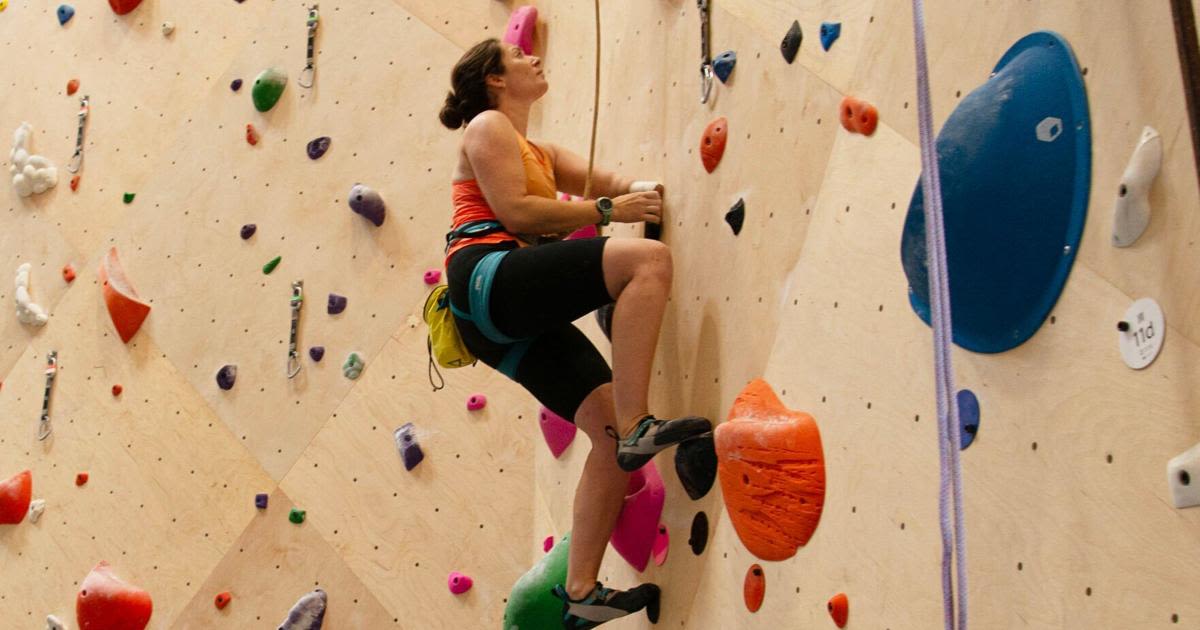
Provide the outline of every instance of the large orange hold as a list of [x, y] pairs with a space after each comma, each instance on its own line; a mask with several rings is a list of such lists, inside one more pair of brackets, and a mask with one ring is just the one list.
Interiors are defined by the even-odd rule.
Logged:
[[744, 581], [744, 600], [748, 610], [753, 613], [759, 610], [763, 602], [765, 595], [765, 576], [760, 565], [754, 563], [747, 571]]
[[26, 516], [32, 496], [32, 476], [31, 471], [25, 470], [0, 483], [0, 524], [20, 524]]
[[107, 562], [101, 560], [83, 581], [77, 596], [76, 608], [77, 622], [80, 630], [144, 630], [152, 615], [152, 600], [147, 592], [122, 580], [113, 573]]
[[823, 452], [818, 426], [810, 415], [786, 408], [765, 380], [757, 379], [746, 386], [736, 399], [726, 422], [715, 429], [715, 444], [718, 457], [718, 473], [728, 514], [740, 539], [749, 551], [763, 560], [780, 561], [792, 557], [800, 546], [806, 545], [820, 521], [825, 496], [825, 470]]
[[110, 6], [115, 13], [119, 15], [123, 15], [132, 11], [138, 7], [142, 0], [109, 0]]
[[136, 292], [129, 283], [114, 247], [110, 249], [99, 271], [104, 299], [112, 320], [122, 341], [126, 343], [137, 333], [151, 309], [150, 305], [140, 300]]
[[717, 168], [723, 156], [726, 146], [728, 131], [728, 123], [726, 117], [721, 117], [712, 121], [707, 127], [701, 140], [700, 151], [702, 162], [707, 172], [711, 173]]
[[839, 593], [830, 599], [827, 605], [828, 610], [835, 623], [839, 628], [845, 628], [848, 618], [848, 597], [843, 593]]

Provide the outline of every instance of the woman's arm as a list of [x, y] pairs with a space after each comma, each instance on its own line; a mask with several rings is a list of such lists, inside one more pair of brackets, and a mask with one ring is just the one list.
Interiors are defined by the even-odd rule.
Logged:
[[[548, 143], [538, 143], [553, 154], [556, 182], [559, 189], [563, 192], [578, 196], [583, 196], [587, 172], [587, 159], [561, 146]], [[593, 168], [593, 175], [591, 197], [616, 197], [629, 192], [632, 181], [621, 177], [615, 173], [598, 168]]]

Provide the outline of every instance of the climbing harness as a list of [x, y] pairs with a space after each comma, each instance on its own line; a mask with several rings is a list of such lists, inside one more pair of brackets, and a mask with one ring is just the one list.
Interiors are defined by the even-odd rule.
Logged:
[[306, 64], [298, 78], [299, 85], [306, 88], [311, 88], [313, 84], [315, 72], [314, 59], [314, 50], [315, 38], [319, 22], [319, 14], [318, 7], [320, 6], [315, 4], [308, 9], [307, 26], [307, 55]]
[[85, 95], [81, 98], [80, 109], [78, 115], [79, 120], [76, 146], [75, 151], [70, 161], [67, 166], [68, 171], [74, 173], [78, 172], [83, 158], [84, 139], [84, 126], [90, 110], [89, 97]]
[[291, 325], [287, 369], [288, 379], [292, 378], [300, 371], [301, 365], [297, 348], [298, 325], [300, 316], [301, 307], [303, 303], [303, 281], [299, 280], [292, 283], [291, 310]]
[[700, 69], [701, 79], [700, 102], [705, 105], [710, 98], [714, 75], [710, 44], [709, 0], [696, 0], [700, 15], [701, 37], [701, 65]]
[[[921, 147], [926, 246], [929, 253], [929, 291], [932, 306], [930, 318], [934, 336], [936, 393], [941, 482], [939, 496], [939, 508], [942, 539], [942, 569], [944, 620], [946, 630], [967, 630], [967, 579], [965, 555], [966, 546], [960, 459], [961, 429], [955, 397], [951, 353], [952, 322], [940, 176], [933, 129], [925, 35], [924, 0], [913, 0], [919, 128]], [[955, 598], [957, 585], [957, 607]]]
[[533, 338], [517, 339], [505, 335], [497, 329], [490, 316], [489, 306], [492, 287], [496, 272], [504, 258], [511, 250], [491, 252], [483, 256], [475, 266], [469, 278], [469, 311], [464, 311], [450, 302], [450, 309], [455, 316], [473, 323], [486, 338], [495, 343], [510, 346], [497, 369], [502, 373], [515, 380], [518, 367], [533, 341]]
[[43, 441], [51, 435], [52, 431], [52, 427], [50, 422], [49, 409], [50, 398], [54, 379], [56, 375], [58, 367], [57, 358], [57, 351], [51, 350], [47, 356], [46, 379], [42, 411], [40, 419], [37, 437], [38, 441]]

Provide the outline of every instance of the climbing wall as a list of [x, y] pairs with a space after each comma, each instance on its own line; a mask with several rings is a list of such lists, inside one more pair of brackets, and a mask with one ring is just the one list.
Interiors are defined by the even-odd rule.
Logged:
[[[447, 388], [433, 394], [426, 374], [422, 273], [440, 265], [456, 141], [436, 120], [453, 62], [475, 41], [501, 33], [515, 1], [322, 1], [315, 86], [301, 89], [307, 5], [301, 2], [153, 0], [119, 18], [100, 0], [79, 0], [73, 20], [60, 27], [53, 3], [11, 0], [0, 16], [0, 131], [33, 124], [32, 149], [59, 166], [59, 186], [29, 199], [0, 184], [0, 269], [32, 262], [31, 293], [52, 315], [43, 329], [0, 316], [0, 479], [28, 467], [47, 510], [39, 523], [0, 527], [0, 617], [33, 628], [52, 612], [70, 623], [78, 584], [100, 559], [154, 596], [153, 628], [256, 628], [278, 623], [298, 597], [316, 587], [329, 593], [328, 628], [460, 628], [498, 626], [510, 585], [542, 554], [542, 539], [570, 530], [571, 500], [588, 445], [582, 436], [557, 460], [541, 442], [535, 400], [484, 367], [447, 372]], [[941, 622], [931, 332], [910, 310], [898, 250], [905, 211], [919, 172], [910, 4], [900, 0], [712, 0], [712, 51], [737, 50], [739, 66], [706, 106], [699, 103], [699, 16], [692, 0], [614, 0], [604, 3], [599, 163], [631, 177], [663, 180], [676, 276], [655, 371], [651, 404], [659, 414], [697, 413], [721, 420], [747, 381], [764, 376], [789, 407], [811, 413], [821, 430], [828, 476], [824, 515], [814, 537], [789, 561], [763, 563], [767, 594], [757, 614], [742, 604], [742, 578], [755, 559], [737, 539], [717, 489], [693, 503], [680, 486], [670, 453], [657, 459], [667, 486], [668, 560], [640, 575], [611, 553], [600, 578], [618, 587], [653, 580], [664, 587], [665, 627], [833, 627], [824, 603], [838, 591], [849, 595], [851, 628], [929, 628]], [[1164, 463], [1200, 440], [1195, 387], [1200, 376], [1196, 180], [1167, 3], [1002, 3], [937, 1], [927, 9], [935, 122], [940, 125], [1015, 40], [1038, 28], [1063, 33], [1086, 71], [1094, 137], [1091, 206], [1077, 263], [1050, 320], [1028, 343], [1001, 355], [954, 354], [958, 384], [978, 393], [984, 415], [978, 439], [963, 455], [972, 625], [989, 628], [1196, 627], [1200, 511], [1171, 508]], [[593, 16], [589, 0], [541, 0], [538, 44], [552, 89], [533, 114], [531, 134], [585, 152], [590, 130]], [[1163, 169], [1151, 192], [1153, 221], [1135, 248], [1115, 250], [1108, 236], [1117, 181], [1144, 124], [1164, 136]], [[1134, 298], [1159, 299], [1169, 326], [1163, 353], [1147, 370], [1132, 372], [1118, 356], [1114, 325]], [[116, 336], [95, 274], [112, 246], [152, 313], [128, 345]], [[871, 138], [846, 133], [837, 119], [843, 95], [861, 96], [878, 106], [882, 124]], [[255, 111], [248, 91], [257, 73], [277, 64], [290, 74], [280, 103], [265, 115]], [[729, 144], [721, 167], [707, 175], [698, 158], [700, 134], [717, 115], [729, 118]], [[347, 193], [357, 181], [381, 191], [389, 213], [378, 229], [348, 210]], [[286, 378], [292, 281], [306, 283], [298, 334], [303, 369]], [[80, 95], [92, 98], [78, 191], [68, 188]], [[52, 437], [36, 441], [47, 352], [60, 359], [51, 402]], [[406, 472], [391, 431], [414, 422], [426, 461]], [[707, 551], [693, 556], [687, 529], [699, 509], [713, 525]], [[792, 66], [779, 55], [779, 40], [796, 19], [806, 37]], [[816, 37], [822, 21], [842, 22], [841, 38], [826, 53]], [[740, 197], [746, 204], [746, 225], [735, 237], [723, 215]], [[451, 570], [473, 576], [475, 588], [458, 598], [445, 588]], [[345, 379], [339, 367], [352, 351], [367, 362], [359, 380]], [[312, 162], [304, 145], [320, 135], [334, 138], [328, 154]], [[233, 390], [219, 389], [214, 376], [224, 364], [239, 367]], [[330, 292], [349, 298], [344, 314], [325, 313]], [[477, 392], [489, 396], [484, 411], [467, 412], [466, 399]], [[13, 284], [2, 282], [0, 300], [12, 308]], [[227, 590], [234, 600], [218, 611], [212, 598]], [[307, 511], [303, 524], [288, 522], [292, 507]], [[257, 146], [244, 141], [248, 122], [260, 135]], [[79, 275], [70, 285], [59, 272], [68, 263]], [[604, 339], [587, 319], [581, 323], [603, 349]], [[283, 262], [268, 276], [260, 268], [277, 255]], [[327, 356], [314, 363], [306, 350], [319, 344]], [[642, 616], [611, 627], [649, 627]]]

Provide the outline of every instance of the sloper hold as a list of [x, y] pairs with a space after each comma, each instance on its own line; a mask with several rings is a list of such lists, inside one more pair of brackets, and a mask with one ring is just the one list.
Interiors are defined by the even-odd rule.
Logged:
[[703, 164], [707, 172], [712, 173], [718, 166], [723, 156], [726, 146], [728, 131], [728, 123], [726, 117], [720, 117], [710, 122], [706, 128], [700, 144], [700, 153]]
[[715, 74], [722, 83], [726, 83], [736, 66], [737, 60], [737, 56], [735, 51], [730, 50], [719, 54], [713, 61], [713, 69]]
[[578, 427], [545, 407], [542, 407], [539, 414], [539, 422], [543, 436], [551, 452], [555, 458], [559, 458], [575, 437]]
[[1187, 451], [1171, 459], [1168, 464], [1168, 481], [1174, 507], [1181, 509], [1200, 505], [1200, 442]]
[[150, 305], [142, 301], [131, 285], [118, 258], [117, 250], [114, 246], [109, 251], [98, 273], [105, 302], [111, 318], [122, 341], [126, 343], [137, 333], [151, 309]]
[[152, 614], [152, 601], [148, 592], [124, 581], [115, 575], [106, 561], [100, 561], [82, 581], [76, 600], [77, 624], [81, 630], [142, 630], [148, 624]]
[[665, 490], [661, 476], [654, 462], [650, 462], [630, 475], [624, 503], [611, 537], [611, 543], [614, 549], [639, 572], [644, 571], [649, 561], [654, 544], [665, 500]]
[[827, 604], [827, 609], [835, 624], [840, 628], [845, 628], [848, 620], [848, 597], [843, 593], [839, 593], [831, 598]]
[[695, 438], [684, 441], [677, 448], [675, 458], [676, 471], [683, 487], [692, 500], [699, 500], [709, 492], [716, 479], [718, 463], [712, 431]]
[[536, 30], [536, 24], [538, 13], [536, 6], [521, 6], [513, 11], [505, 31], [504, 42], [518, 45], [526, 55], [531, 55], [533, 51], [533, 41]]
[[66, 4], [58, 5], [56, 12], [60, 25], [65, 25], [75, 14], [75, 10], [73, 6]]
[[394, 431], [394, 438], [396, 446], [399, 451], [406, 470], [411, 471], [424, 459], [424, 454], [417, 440], [414, 424], [410, 422], [403, 425]]
[[563, 603], [552, 591], [554, 585], [566, 583], [570, 538], [569, 532], [532, 567], [516, 581], [510, 593], [504, 614], [502, 626], [504, 630], [525, 630], [541, 628], [551, 628], [562, 625], [561, 615]]
[[795, 59], [803, 39], [803, 34], [800, 25], [798, 21], [794, 21], [781, 42], [780, 47], [783, 57], [790, 65]]
[[807, 544], [819, 523], [825, 496], [825, 472], [823, 451], [818, 426], [809, 414], [785, 408], [766, 380], [756, 379], [745, 387], [734, 402], [726, 421], [715, 429], [715, 439], [719, 477], [728, 514], [740, 539], [750, 552], [763, 560], [780, 561], [792, 557], [800, 546]]
[[1133, 245], [1144, 232], [1150, 220], [1151, 210], [1149, 200], [1150, 189], [1161, 167], [1163, 149], [1161, 137], [1154, 128], [1147, 126], [1143, 130], [1138, 143], [1122, 176], [1115, 204], [1112, 233], [1113, 245], [1117, 247], [1128, 247]]
[[840, 22], [823, 22], [820, 27], [819, 35], [822, 46], [825, 51], [829, 50], [833, 44], [840, 36], [842, 26]]
[[236, 381], [237, 371], [237, 366], [230, 364], [226, 364], [218, 372], [216, 376], [216, 382], [221, 389], [227, 391], [232, 389]]
[[291, 609], [284, 621], [280, 623], [277, 630], [321, 630], [327, 603], [327, 595], [322, 589], [317, 588], [301, 597]]
[[386, 207], [379, 193], [367, 186], [357, 182], [351, 189], [348, 199], [352, 211], [368, 219], [377, 227], [383, 225], [386, 215]]
[[129, 14], [141, 4], [142, 0], [109, 0], [110, 6], [115, 13], [119, 15]]
[[331, 138], [327, 136], [323, 136], [314, 139], [307, 144], [306, 148], [306, 152], [309, 158], [313, 160], [317, 160], [325, 154], [331, 145]]
[[757, 564], [753, 564], [748, 570], [744, 579], [744, 587], [743, 591], [745, 604], [748, 610], [753, 613], [758, 611], [761, 607], [765, 594], [765, 576], [762, 567]]
[[738, 200], [725, 215], [725, 220], [730, 226], [735, 236], [740, 234], [745, 218], [745, 205], [744, 200], [739, 198]]
[[963, 389], [958, 392], [956, 396], [960, 426], [960, 450], [964, 450], [972, 444], [978, 432], [980, 424], [980, 405], [976, 396], [970, 389]]
[[843, 127], [852, 133], [859, 133], [865, 136], [872, 136], [878, 124], [878, 111], [873, 105], [862, 99], [846, 96], [840, 106], [840, 119]]
[[277, 104], [287, 84], [287, 72], [281, 68], [273, 67], [263, 71], [257, 76], [252, 88], [252, 98], [255, 108], [260, 112], [267, 112]]
[[32, 474], [30, 470], [25, 470], [0, 483], [0, 525], [18, 524], [22, 522], [26, 516], [32, 497]]
[[709, 532], [709, 522], [705, 512], [701, 511], [694, 516], [692, 523], [688, 543], [695, 556], [701, 555], [706, 548]]

